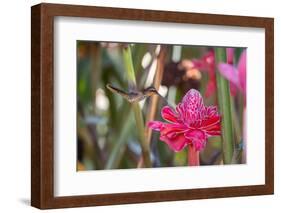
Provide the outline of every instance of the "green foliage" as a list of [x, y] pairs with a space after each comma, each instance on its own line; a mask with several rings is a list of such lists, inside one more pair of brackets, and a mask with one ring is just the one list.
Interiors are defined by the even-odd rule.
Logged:
[[[159, 132], [152, 131], [152, 139], [148, 141], [144, 131], [147, 124], [146, 116], [149, 111], [149, 104], [152, 98], [147, 98], [144, 104], [131, 104], [119, 95], [114, 94], [106, 88], [106, 84], [111, 84], [127, 92], [134, 89], [142, 90], [149, 75], [151, 64], [144, 70], [142, 66], [142, 58], [148, 51], [152, 56], [152, 61], [157, 59], [156, 49], [156, 44], [138, 44], [130, 45], [120, 44], [114, 47], [108, 47], [98, 42], [78, 41], [77, 46], [77, 132], [78, 138], [77, 142], [81, 148], [78, 154], [82, 156], [78, 163], [80, 169], [108, 169], [137, 168], [140, 164], [140, 159], [144, 159], [145, 167], [156, 167], [187, 166], [188, 149], [175, 153], [165, 143], [159, 139]], [[210, 138], [205, 149], [200, 154], [202, 165], [210, 165], [221, 164], [221, 158], [224, 164], [233, 163], [241, 163], [241, 149], [237, 148], [242, 140], [243, 98], [240, 94], [231, 100], [229, 88], [229, 82], [216, 72], [218, 88], [217, 93], [208, 98], [204, 96], [209, 78], [208, 72], [200, 71], [202, 77], [198, 80], [187, 80], [183, 77], [189, 70], [182, 71], [182, 76], [170, 79], [166, 77], [169, 72], [175, 73], [179, 71], [176, 65], [170, 70], [166, 69], [169, 65], [173, 65], [172, 56], [173, 50], [172, 46], [168, 46], [165, 62], [165, 70], [161, 84], [167, 89], [167, 94], [171, 95], [172, 105], [177, 104], [189, 89], [195, 86], [201, 93], [207, 105], [218, 105], [223, 117], [223, 136]], [[199, 59], [210, 48], [191, 46], [183, 46], [180, 53], [181, 57], [179, 63], [183, 60]], [[155, 120], [163, 120], [161, 116], [161, 109], [166, 103], [160, 100], [156, 108]], [[215, 48], [217, 61], [225, 61], [224, 48]], [[236, 62], [244, 48], [235, 48], [235, 64]], [[97, 79], [93, 79], [93, 73], [100, 69]], [[172, 87], [174, 92], [170, 93]], [[93, 54], [93, 44], [95, 48]], [[96, 62], [100, 59], [100, 64]]]
[[[224, 164], [231, 164], [232, 162], [233, 155], [234, 149], [234, 144], [233, 129], [232, 118], [231, 101], [229, 83], [218, 71], [216, 75], [217, 77], [217, 90], [219, 106], [219, 110], [222, 116], [222, 120], [221, 124], [222, 130], [222, 140], [223, 158]], [[226, 60], [226, 53], [225, 48], [216, 48], [215, 51], [215, 56], [217, 64], [220, 62], [225, 62]]]

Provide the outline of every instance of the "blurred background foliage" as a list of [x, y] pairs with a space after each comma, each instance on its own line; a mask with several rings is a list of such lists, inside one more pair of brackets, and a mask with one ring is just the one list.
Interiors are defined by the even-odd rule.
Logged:
[[[122, 50], [126, 44], [84, 41], [77, 41], [77, 170], [121, 169], [141, 167], [142, 151], [137, 135], [138, 134], [131, 104], [121, 97], [109, 91], [105, 85], [109, 83], [125, 91], [129, 90], [125, 69], [122, 57]], [[208, 95], [208, 83], [210, 79], [210, 71], [190, 66], [191, 60], [204, 60], [204, 56], [210, 52], [213, 48], [207, 47], [144, 44], [130, 44], [137, 85], [137, 89], [141, 90], [155, 83], [158, 57], [161, 51], [166, 50], [162, 61], [163, 71], [160, 82], [159, 93], [166, 98], [169, 103], [176, 105], [190, 88], [194, 88], [200, 91], [203, 97], [205, 105], [218, 105], [216, 92]], [[152, 163], [152, 167], [162, 167], [183, 166], [187, 165], [187, 150], [175, 153], [163, 142], [159, 140], [159, 133], [153, 130], [150, 141], [150, 156]], [[215, 165], [222, 164], [222, 146], [220, 137], [211, 137], [208, 142], [206, 147], [200, 154], [200, 165]], [[232, 99], [235, 112], [236, 130], [235, 142], [238, 146], [242, 140], [243, 112], [243, 99], [239, 93]], [[147, 119], [149, 113], [151, 97], [139, 103], [144, 117]], [[162, 120], [160, 115], [161, 109], [165, 104], [164, 100], [159, 99], [155, 106], [154, 120]], [[235, 48], [235, 59], [239, 58], [243, 48]], [[241, 163], [241, 152], [234, 163]]]

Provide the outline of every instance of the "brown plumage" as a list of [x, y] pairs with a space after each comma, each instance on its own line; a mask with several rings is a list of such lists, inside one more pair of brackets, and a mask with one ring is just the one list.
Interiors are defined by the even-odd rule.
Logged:
[[106, 86], [111, 92], [116, 93], [120, 95], [124, 98], [129, 102], [131, 103], [138, 102], [142, 100], [155, 94], [159, 95], [158, 91], [153, 87], [152, 86], [145, 89], [141, 91], [134, 91], [126, 92], [109, 84], [106, 85]]

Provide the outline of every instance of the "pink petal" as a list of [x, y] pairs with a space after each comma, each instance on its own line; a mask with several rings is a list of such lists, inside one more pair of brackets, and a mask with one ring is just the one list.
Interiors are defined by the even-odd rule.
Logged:
[[240, 86], [242, 90], [244, 95], [246, 94], [246, 50], [244, 50], [241, 55], [238, 63], [237, 70], [238, 68], [238, 73]]
[[161, 127], [160, 134], [160, 140], [161, 140], [168, 144], [171, 149], [176, 152], [181, 150], [187, 145], [185, 144], [189, 141], [183, 135], [187, 128], [187, 127], [181, 124], [170, 124], [166, 123]]
[[183, 134], [180, 134], [172, 138], [170, 138], [166, 136], [165, 135], [160, 137], [160, 140], [164, 141], [169, 147], [171, 149], [176, 152], [178, 152], [185, 148], [190, 141], [189, 140], [185, 138]]
[[194, 59], [192, 60], [193, 66], [193, 68], [196, 68], [201, 70], [202, 71], [212, 72], [214, 70], [211, 70], [211, 69], [215, 63], [215, 59], [214, 56], [215, 58], [214, 52], [215, 51], [211, 50], [210, 51], [203, 55], [204, 56], [200, 59]]
[[211, 117], [215, 115], [218, 115], [218, 108], [215, 106], [207, 106], [209, 107], [205, 107], [205, 110], [206, 116]]
[[222, 75], [228, 80], [238, 87], [239, 87], [239, 85], [238, 72], [234, 66], [227, 64], [223, 63], [219, 63], [218, 68], [221, 74]]
[[211, 96], [216, 90], [216, 81], [212, 80], [209, 80], [207, 84], [205, 95], [207, 98]]
[[179, 117], [179, 119], [183, 121], [183, 122], [187, 122], [185, 121], [188, 120], [187, 115], [185, 108], [185, 105], [183, 103], [179, 103], [176, 108], [176, 112], [178, 113]]
[[229, 64], [233, 64], [234, 56], [234, 54], [235, 48], [226, 48], [227, 63]]
[[148, 123], [148, 127], [154, 130], [159, 131], [163, 128], [164, 124], [163, 122], [157, 121], [151, 121]]
[[192, 62], [192, 66], [193, 64], [192, 68], [194, 68], [198, 69], [202, 71], [208, 71], [208, 68], [205, 62], [204, 64], [204, 61], [203, 61], [199, 59], [200, 60], [196, 59], [193, 59]]
[[198, 91], [194, 89], [190, 89], [184, 97], [182, 101], [183, 106], [180, 108], [185, 107], [179, 111], [184, 111], [183, 115], [185, 122], [190, 123], [194, 122], [196, 120], [201, 119], [201, 112], [204, 108], [203, 99], [201, 95]]
[[203, 56], [202, 60], [207, 64], [210, 66], [214, 65], [215, 63], [215, 54], [213, 49], [209, 51]]
[[208, 136], [208, 137], [212, 136], [216, 136], [221, 134], [221, 126], [220, 122], [221, 120], [221, 116], [217, 115], [202, 121], [201, 123], [201, 127], [200, 129], [204, 131]]
[[203, 131], [199, 130], [192, 130], [188, 131], [184, 134], [185, 138], [190, 140], [191, 141], [193, 146], [195, 147], [196, 151], [200, 151], [205, 147], [206, 143], [207, 136], [206, 135]]
[[195, 89], [190, 89], [183, 98], [182, 100], [182, 104], [183, 103], [187, 106], [191, 105], [190, 106], [190, 108], [199, 107], [196, 109], [200, 110], [204, 106], [203, 103], [203, 99], [200, 93], [200, 92]]
[[194, 140], [193, 139], [195, 138], [200, 140], [204, 140], [206, 139], [206, 135], [205, 135], [204, 131], [195, 129], [193, 129], [186, 131], [184, 134], [184, 136], [188, 139]]
[[238, 86], [234, 85], [231, 81], [229, 87], [230, 85], [230, 92], [233, 97], [236, 96], [237, 92], [237, 87]]
[[162, 127], [161, 131], [161, 135], [168, 135], [170, 137], [174, 137], [172, 136], [177, 135], [182, 133], [188, 128], [184, 125], [176, 123], [178, 124], [175, 124], [165, 123]]
[[194, 59], [192, 60], [193, 66], [193, 68], [196, 68], [200, 70], [200, 71], [204, 71], [208, 72], [209, 78], [209, 79], [206, 92], [204, 96], [209, 97], [215, 92], [216, 88], [216, 84], [215, 67], [215, 56], [214, 51], [213, 49], [204, 54], [203, 57], [200, 59]]
[[166, 107], [163, 107], [161, 112], [163, 119], [165, 119], [166, 120], [174, 123], [177, 122], [177, 116], [172, 108], [168, 106], [164, 106]]
[[198, 140], [194, 140], [193, 142], [193, 146], [194, 146], [196, 151], [200, 151], [204, 149], [206, 145], [206, 140], [202, 141]]

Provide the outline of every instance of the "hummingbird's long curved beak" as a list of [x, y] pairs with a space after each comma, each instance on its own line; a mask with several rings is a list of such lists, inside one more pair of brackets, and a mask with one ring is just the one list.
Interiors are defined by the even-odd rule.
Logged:
[[155, 87], [154, 90], [155, 88], [154, 93], [159, 96], [163, 101], [164, 99], [164, 102], [168, 105], [172, 107], [173, 107], [175, 106], [171, 106], [173, 105], [169, 103], [167, 99], [160, 94], [156, 89]]

